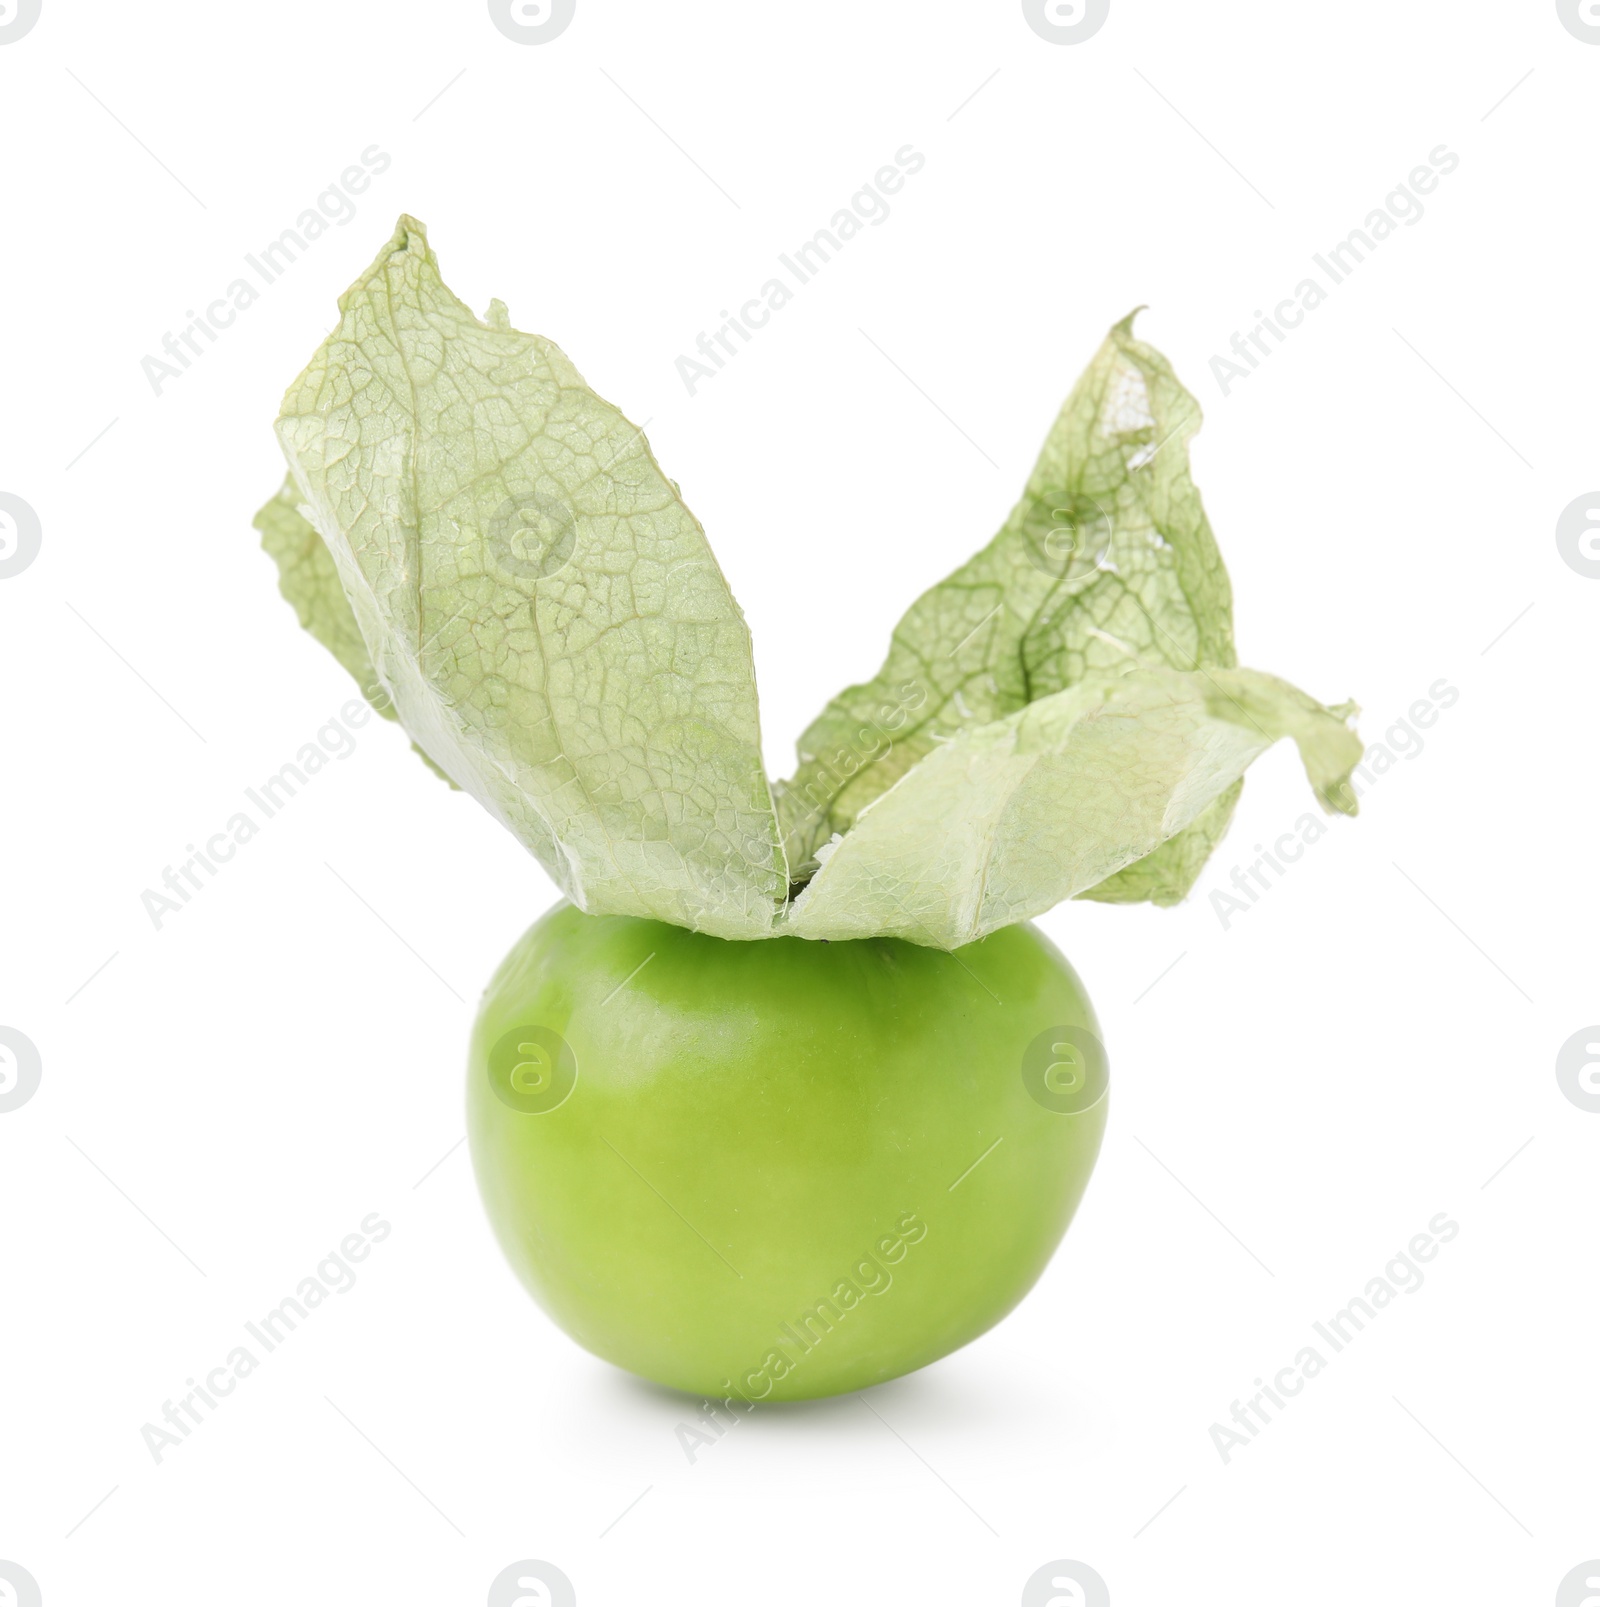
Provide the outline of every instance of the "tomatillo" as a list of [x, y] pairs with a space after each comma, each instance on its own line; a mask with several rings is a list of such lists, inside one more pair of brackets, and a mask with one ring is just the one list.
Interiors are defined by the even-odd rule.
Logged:
[[486, 991], [472, 1036], [468, 1097], [470, 1151], [488, 1214], [512, 1268], [571, 1337], [609, 1362], [670, 1387], [719, 1398], [792, 1400], [858, 1389], [927, 1365], [980, 1335], [1012, 1309], [1042, 1273], [1080, 1201], [1099, 1150], [1106, 1118], [1107, 1063], [1093, 1009], [1066, 958], [1031, 924], [1012, 925], [952, 954], [894, 939], [729, 941], [641, 918], [588, 915], [565, 903], [541, 918], [512, 949]]

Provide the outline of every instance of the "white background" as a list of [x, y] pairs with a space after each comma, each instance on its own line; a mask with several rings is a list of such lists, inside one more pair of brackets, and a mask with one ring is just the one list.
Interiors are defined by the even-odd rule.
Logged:
[[[32, 1573], [46, 1603], [473, 1603], [518, 1558], [556, 1562], [583, 1604], [1014, 1603], [1042, 1563], [1078, 1558], [1105, 1577], [1114, 1604], [1543, 1603], [1600, 1544], [1595, 1237], [1600, 1121], [1561, 1094], [1556, 1051], [1599, 1015], [1592, 936], [1598, 582], [1562, 562], [1556, 518], [1597, 483], [1594, 119], [1600, 48], [1563, 28], [1555, 5], [1114, 1], [1104, 29], [1071, 47], [1038, 38], [1017, 6], [659, 4], [585, 0], [559, 40], [513, 44], [478, 5], [45, 3], [38, 26], [0, 51], [0, 486], [38, 511], [41, 555], [0, 587], [5, 829], [0, 1019], [39, 1046], [43, 1084], [0, 1124], [0, 1555]], [[1287, 876], [1225, 930], [1208, 895], [1310, 806], [1291, 751], [1257, 765], [1230, 836], [1182, 910], [1069, 905], [1043, 921], [1083, 974], [1106, 1027], [1115, 1082], [1108, 1142], [1078, 1221], [1032, 1297], [967, 1351], [870, 1395], [758, 1415], [689, 1465], [673, 1432], [694, 1404], [640, 1385], [575, 1348], [518, 1289], [488, 1234], [461, 1138], [463, 1044], [478, 989], [553, 891], [530, 857], [376, 722], [159, 932], [139, 900], [352, 695], [340, 668], [298, 631], [248, 521], [282, 473], [270, 427], [278, 400], [403, 209], [426, 220], [450, 283], [479, 309], [498, 294], [639, 423], [704, 524], [753, 628], [771, 769], [832, 691], [873, 671], [903, 606], [990, 536], [1021, 486], [1049, 419], [1109, 325], [1133, 307], [1207, 410], [1194, 467], [1234, 580], [1241, 660], [1362, 706], [1371, 743], [1443, 676], [1460, 699]], [[908, 142], [927, 157], [882, 226], [869, 228], [693, 399], [673, 363]], [[374, 1210], [394, 1231], [337, 1296], [158, 1467], [139, 1432]], [[159, 397], [139, 364], [374, 143], [393, 157], [361, 202]], [[1460, 1236], [1273, 1424], [1224, 1465], [1208, 1433], [1441, 1211]], [[1261, 368], [1225, 398], [1207, 365], [1443, 143], [1461, 165]]]

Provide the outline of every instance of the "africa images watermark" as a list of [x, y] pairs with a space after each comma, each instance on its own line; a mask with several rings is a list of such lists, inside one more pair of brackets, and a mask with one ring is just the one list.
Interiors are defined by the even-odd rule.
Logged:
[[[1600, 578], [1600, 493], [1586, 493], [1567, 504], [1558, 517], [1555, 530], [1556, 544], [1563, 561], [1576, 573], [1586, 578]], [[0, 498], [0, 512], [4, 509], [5, 498]]]
[[834, 1284], [830, 1293], [790, 1321], [778, 1324], [778, 1338], [756, 1366], [741, 1373], [737, 1385], [732, 1378], [721, 1380], [727, 1394], [718, 1401], [705, 1400], [701, 1406], [698, 1425], [680, 1421], [673, 1431], [690, 1465], [695, 1462], [700, 1449], [714, 1444], [740, 1419], [736, 1404], [747, 1414], [782, 1380], [798, 1369], [812, 1353], [869, 1295], [881, 1296], [893, 1285], [893, 1275], [885, 1264], [896, 1265], [927, 1236], [927, 1227], [914, 1212], [904, 1211], [896, 1220], [893, 1232], [878, 1237], [871, 1252], [858, 1258]]
[[[8, 1588], [0, 1594], [0, 1602], [10, 1603], [17, 1607], [41, 1607], [42, 1595], [37, 1581], [31, 1573], [19, 1564], [5, 1559], [0, 1559], [0, 1584]], [[0, 43], [4, 42], [3, 35], [0, 35]]]
[[0, 0], [0, 47], [23, 38], [38, 22], [42, 9], [42, 0]]
[[724, 308], [719, 315], [723, 322], [710, 334], [702, 331], [696, 341], [697, 356], [679, 355], [674, 367], [692, 398], [701, 382], [715, 377], [740, 350], [746, 344], [781, 310], [866, 226], [879, 226], [891, 216], [890, 196], [899, 193], [908, 178], [923, 170], [926, 158], [908, 143], [895, 152], [893, 165], [885, 164], [851, 197], [849, 206], [838, 209], [828, 224], [791, 252], [779, 253], [778, 261], [794, 284], [794, 288], [782, 277], [770, 278], [734, 312]]
[[[1430, 1263], [1437, 1257], [1440, 1247], [1458, 1237], [1460, 1226], [1442, 1211], [1428, 1220], [1427, 1231], [1413, 1235], [1405, 1251], [1397, 1251], [1380, 1274], [1370, 1279], [1362, 1292], [1324, 1322], [1314, 1322], [1311, 1328], [1332, 1354], [1340, 1353], [1401, 1294], [1414, 1295], [1425, 1283], [1420, 1264]], [[1308, 1381], [1324, 1371], [1330, 1360], [1316, 1344], [1307, 1344], [1298, 1351], [1291, 1363], [1278, 1370], [1269, 1386], [1261, 1376], [1254, 1380], [1257, 1392], [1247, 1403], [1232, 1402], [1230, 1417], [1233, 1427], [1213, 1421], [1208, 1433], [1225, 1466], [1230, 1464], [1234, 1450], [1249, 1446], [1266, 1426], [1276, 1420], [1271, 1409], [1281, 1414], [1289, 1399], [1299, 1396]]]
[[[1590, 1113], [1600, 1113], [1600, 1026], [1591, 1026], [1579, 1030], [1565, 1041], [1558, 1052], [1555, 1066], [1557, 1080], [1563, 1094], [1578, 1109]], [[4, 1029], [0, 1029], [0, 1044], [4, 1043]], [[7, 1108], [1, 1102], [0, 1109]]]
[[39, 554], [42, 542], [41, 524], [38, 516], [30, 504], [18, 496], [0, 490], [0, 579], [8, 579], [25, 571]]
[[1311, 259], [1326, 280], [1308, 275], [1268, 313], [1258, 308], [1254, 315], [1258, 322], [1245, 334], [1234, 332], [1229, 346], [1233, 356], [1213, 355], [1209, 367], [1225, 398], [1237, 382], [1248, 378], [1304, 321], [1307, 314], [1319, 308], [1400, 226], [1413, 227], [1427, 212], [1422, 198], [1437, 189], [1441, 179], [1455, 172], [1461, 159], [1442, 143], [1430, 151], [1426, 165], [1418, 165], [1385, 197], [1383, 206], [1372, 210], [1360, 226], [1324, 253], [1315, 253]]
[[330, 1250], [309, 1275], [300, 1281], [295, 1292], [257, 1320], [243, 1324], [253, 1344], [241, 1343], [229, 1351], [222, 1363], [208, 1371], [202, 1384], [194, 1376], [186, 1380], [187, 1391], [176, 1403], [169, 1399], [163, 1403], [162, 1420], [166, 1427], [146, 1421], [140, 1428], [141, 1438], [158, 1466], [168, 1450], [180, 1446], [219, 1407], [219, 1398], [225, 1398], [295, 1331], [329, 1296], [348, 1293], [358, 1280], [352, 1263], [365, 1262], [374, 1246], [389, 1238], [392, 1226], [375, 1211], [362, 1218], [357, 1231], [344, 1236], [337, 1250]]
[[[1307, 849], [1328, 834], [1329, 825], [1308, 811], [1295, 822], [1293, 829], [1278, 836], [1270, 850], [1258, 842], [1253, 849], [1258, 857], [1247, 865], [1234, 864], [1229, 879], [1233, 891], [1215, 887], [1207, 898], [1224, 931], [1229, 930], [1235, 917], [1247, 912], [1302, 859]], [[1368, 746], [1352, 774], [1350, 788], [1359, 800], [1403, 759], [1415, 760], [1426, 746], [1421, 731], [1433, 728], [1441, 713], [1459, 701], [1460, 692], [1442, 676], [1429, 687], [1427, 696], [1413, 701], [1406, 714], [1388, 727], [1382, 739]]]
[[357, 749], [352, 729], [366, 725], [374, 710], [360, 699], [351, 699], [317, 731], [315, 740], [303, 743], [294, 759], [255, 787], [243, 789], [250, 808], [235, 813], [200, 846], [192, 842], [186, 845], [187, 857], [176, 867], [164, 866], [161, 890], [146, 887], [140, 895], [142, 905], [158, 932], [168, 916], [180, 912], [261, 829], [265, 822], [277, 814], [331, 761], [348, 759]]
[[488, 9], [494, 25], [505, 37], [520, 45], [534, 45], [548, 43], [561, 35], [574, 19], [577, 0], [489, 0]]
[[1041, 38], [1052, 44], [1071, 45], [1083, 42], [1094, 36], [1104, 25], [1109, 15], [1110, 0], [1022, 0], [1022, 9], [1028, 26]]
[[902, 682], [871, 711], [858, 716], [858, 723], [840, 740], [835, 736], [827, 753], [814, 754], [803, 749], [797, 755], [808, 779], [794, 795], [810, 806], [796, 821], [796, 826], [805, 826], [835, 802], [847, 783], [868, 766], [882, 762], [894, 751], [895, 735], [905, 726], [908, 716], [921, 708], [928, 700], [928, 689], [919, 679]]
[[0, 1024], [0, 1115], [19, 1109], [37, 1093], [42, 1080], [42, 1056], [33, 1040], [16, 1028]]
[[[377, 145], [370, 145], [360, 154], [359, 165], [351, 164], [316, 199], [316, 204], [302, 211], [294, 224], [256, 252], [245, 253], [244, 261], [261, 286], [271, 286], [333, 225], [344, 226], [357, 216], [356, 196], [367, 190], [373, 179], [391, 167], [392, 158]], [[160, 345], [163, 356], [145, 355], [141, 360], [142, 371], [158, 398], [167, 382], [181, 377], [236, 320], [239, 313], [252, 307], [263, 292], [247, 277], [238, 277], [200, 311], [190, 308], [185, 312], [186, 324], [175, 334], [167, 330]]]
[[1042, 1566], [1026, 1581], [1021, 1597], [1021, 1607], [1110, 1607], [1109, 1589], [1103, 1577], [1089, 1565], [1073, 1559], [1058, 1559]]
[[540, 1559], [526, 1559], [509, 1565], [491, 1582], [486, 1599], [487, 1607], [576, 1607], [576, 1592], [569, 1577], [553, 1563]]

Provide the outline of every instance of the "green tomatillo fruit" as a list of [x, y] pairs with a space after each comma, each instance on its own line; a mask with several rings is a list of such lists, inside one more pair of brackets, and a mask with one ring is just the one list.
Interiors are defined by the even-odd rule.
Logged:
[[655, 921], [588, 915], [562, 904], [527, 931], [489, 984], [473, 1033], [468, 1091], [469, 1139], [479, 1184], [501, 1246], [530, 1292], [575, 1340], [606, 1360], [668, 1386], [723, 1399], [791, 1400], [862, 1388], [927, 1364], [970, 1341], [1002, 1318], [1039, 1278], [1081, 1199], [1102, 1140], [1108, 1072], [1095, 1015], [1071, 966], [1035, 927], [1016, 924], [953, 954], [896, 940], [731, 942]]
[[[1356, 813], [1354, 704], [1329, 704], [1236, 659], [1231, 584], [1189, 467], [1200, 407], [1129, 316], [1111, 328], [1051, 425], [1023, 492], [988, 544], [909, 604], [876, 676], [838, 691], [799, 737], [794, 773], [773, 781], [765, 766], [751, 633], [703, 528], [637, 428], [546, 338], [517, 329], [498, 300], [480, 318], [448, 288], [421, 223], [402, 216], [392, 238], [340, 300], [340, 320], [284, 397], [276, 428], [288, 475], [254, 521], [301, 622], [437, 770], [514, 834], [568, 901], [528, 932], [492, 982], [475, 1029], [470, 1090], [472, 1151], [490, 1216], [516, 1271], [566, 1330], [596, 1353], [657, 1381], [726, 1398], [791, 1399], [856, 1388], [928, 1363], [991, 1327], [1038, 1278], [1083, 1193], [1105, 1122], [1106, 1060], [1091, 1010], [1067, 963], [1027, 922], [1067, 900], [1173, 905], [1187, 896], [1231, 822], [1247, 769], [1279, 739], [1292, 739], [1325, 811]], [[792, 606], [820, 620], [871, 571], [821, 559], [797, 565]], [[917, 545], [939, 493], [911, 475], [885, 540]], [[795, 445], [795, 475], [821, 472], [814, 455]]]

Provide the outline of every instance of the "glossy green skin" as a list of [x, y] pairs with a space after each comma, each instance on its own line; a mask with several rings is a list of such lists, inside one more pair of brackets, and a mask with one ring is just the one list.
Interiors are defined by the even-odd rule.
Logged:
[[[510, 1263], [539, 1302], [573, 1338], [602, 1358], [665, 1385], [704, 1396], [786, 1401], [858, 1389], [924, 1366], [984, 1333], [1019, 1301], [1045, 1268], [1083, 1194], [1102, 1140], [1107, 1098], [1075, 1112], [1046, 1108], [1026, 1087], [1021, 1067], [1030, 1043], [1062, 1024], [1099, 1033], [1081, 984], [1059, 951], [1030, 924], [1008, 928], [954, 955], [889, 939], [826, 943], [787, 938], [735, 943], [636, 918], [588, 916], [563, 903], [532, 927], [509, 954], [486, 991], [472, 1039], [468, 1099], [470, 1149], [488, 1214]], [[577, 1065], [571, 1093], [552, 1110], [514, 1110], [495, 1090], [487, 1062], [496, 1044], [503, 1087], [508, 1047], [520, 1090], [547, 1088], [548, 1058], [518, 1043], [530, 1025], [565, 1038]]]

